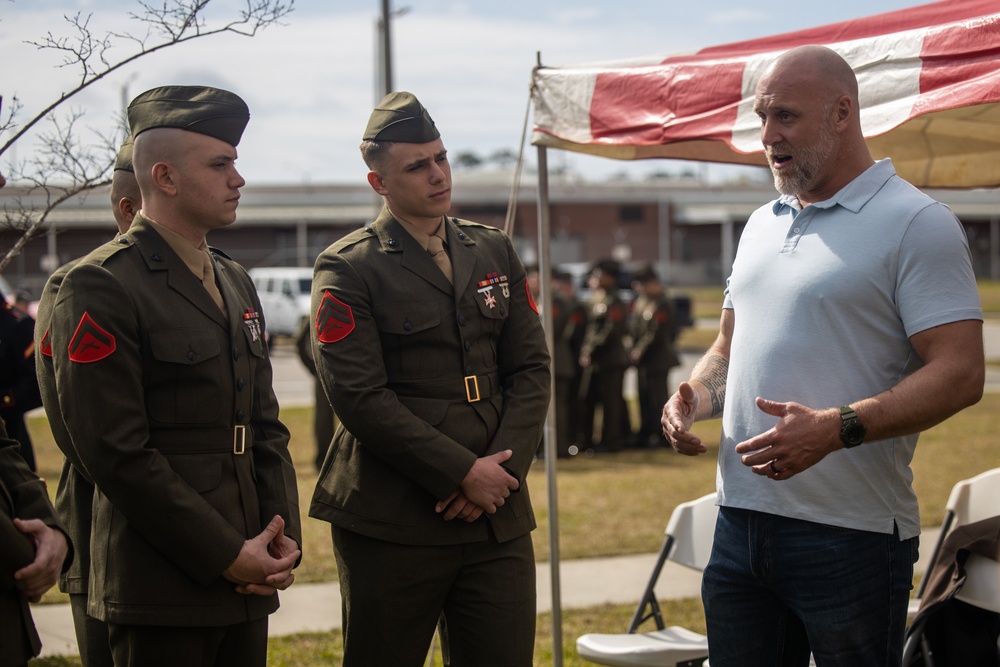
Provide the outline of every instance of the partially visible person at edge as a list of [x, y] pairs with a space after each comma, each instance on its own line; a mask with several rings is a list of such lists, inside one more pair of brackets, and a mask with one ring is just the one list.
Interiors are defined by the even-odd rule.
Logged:
[[8, 436], [19, 443], [21, 455], [32, 472], [37, 470], [32, 442], [25, 421], [25, 413], [42, 405], [35, 368], [34, 340], [35, 320], [26, 313], [7, 301], [6, 296], [0, 291], [0, 417], [7, 425]]
[[199, 86], [165, 86], [141, 93], [127, 108], [133, 139], [133, 165], [143, 204], [127, 233], [91, 252], [64, 276], [51, 312], [50, 337], [58, 403], [79, 463], [95, 484], [88, 613], [106, 622], [116, 667], [265, 665], [268, 615], [278, 608], [276, 590], [291, 586], [300, 543], [296, 481], [287, 447], [288, 431], [279, 420], [259, 301], [252, 281], [242, 267], [206, 244], [206, 233], [234, 222], [243, 180], [235, 168], [236, 149], [250, 115], [244, 101], [229, 91]]
[[586, 449], [594, 448], [593, 439], [596, 408], [599, 404], [602, 409], [600, 441], [596, 446], [597, 452], [617, 452], [622, 450], [625, 434], [632, 432], [623, 395], [624, 374], [629, 364], [624, 342], [627, 326], [627, 309], [618, 295], [618, 281], [621, 271], [618, 261], [603, 259], [593, 265], [589, 283], [592, 291], [587, 303], [588, 313], [579, 359], [583, 372], [580, 389], [583, 406], [582, 446]]
[[695, 420], [722, 416], [718, 500], [720, 507], [712, 554], [702, 588], [712, 667], [807, 666], [811, 651], [818, 667], [899, 666], [920, 525], [910, 467], [918, 434], [981, 399], [984, 381], [982, 315], [966, 237], [953, 213], [898, 177], [890, 160], [873, 161], [861, 132], [857, 79], [845, 59], [826, 47], [803, 46], [781, 55], [766, 68], [756, 87], [754, 109], [761, 122], [761, 137], [780, 197], [754, 212], [743, 231], [725, 295], [718, 339], [663, 409], [663, 431], [677, 451], [696, 456], [707, 449], [691, 428]]
[[309, 318], [304, 318], [295, 337], [295, 343], [299, 358], [312, 377], [314, 393], [313, 436], [315, 448], [314, 465], [317, 473], [321, 468], [338, 422], [336, 415], [317, 376], [317, 371], [313, 356], [311, 337], [313, 326]]
[[[29, 602], [38, 602], [44, 593], [54, 585], [59, 576], [73, 561], [73, 546], [65, 530], [60, 526], [44, 482], [31, 471], [19, 452], [20, 443], [8, 437], [4, 422], [0, 418], [0, 546], [0, 667], [26, 667], [29, 659], [40, 654], [41, 642], [31, 616]], [[7, 183], [0, 173], [0, 189]]]
[[446, 148], [431, 117], [412, 93], [398, 92], [387, 95], [371, 114], [361, 147], [370, 185], [385, 203], [376, 221], [333, 244], [317, 258], [313, 283], [314, 356], [321, 381], [341, 422], [319, 477], [309, 515], [330, 522], [343, 599], [345, 667], [418, 667], [424, 663], [439, 618], [445, 663], [453, 667], [526, 666], [532, 665], [536, 614], [535, 566], [530, 532], [536, 525], [525, 481], [540, 442], [549, 399], [549, 357], [536, 304], [527, 288], [525, 270], [506, 235], [498, 229], [450, 217], [452, 183]]
[[634, 446], [655, 448], [664, 443], [660, 421], [663, 407], [669, 396], [668, 386], [670, 369], [679, 365], [680, 361], [674, 346], [677, 316], [673, 304], [652, 265], [643, 265], [632, 275], [632, 284], [637, 296], [633, 302], [629, 320], [629, 361], [637, 370], [637, 392], [640, 410], [640, 426], [633, 439]]
[[[69, 596], [78, 648], [83, 667], [112, 667], [113, 661], [109, 644], [107, 624], [87, 613], [92, 511], [94, 485], [78, 459], [59, 407], [52, 360], [50, 325], [53, 306], [64, 277], [77, 263], [77, 258], [57, 269], [46, 282], [38, 306], [35, 334], [36, 366], [39, 384], [44, 403], [52, 409], [47, 410], [48, 421], [55, 441], [65, 457], [58, 484], [55, 506], [61, 520], [79, 549], [72, 565], [59, 579], [59, 589]], [[127, 232], [137, 211], [141, 208], [141, 196], [132, 165], [133, 140], [130, 135], [123, 142], [116, 157], [110, 191], [111, 209], [119, 235]]]

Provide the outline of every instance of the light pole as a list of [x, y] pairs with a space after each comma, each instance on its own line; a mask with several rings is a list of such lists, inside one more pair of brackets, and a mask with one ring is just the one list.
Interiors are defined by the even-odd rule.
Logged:
[[410, 11], [410, 7], [403, 7], [395, 10], [391, 9], [391, 0], [381, 0], [381, 14], [376, 23], [376, 35], [377, 45], [376, 60], [378, 65], [376, 73], [376, 103], [394, 89], [393, 82], [391, 23], [392, 18], [404, 15]]

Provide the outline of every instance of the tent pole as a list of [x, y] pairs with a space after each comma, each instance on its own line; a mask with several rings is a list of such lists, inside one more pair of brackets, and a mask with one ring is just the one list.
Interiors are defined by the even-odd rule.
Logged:
[[[543, 437], [544, 445], [548, 504], [552, 614], [553, 667], [563, 667], [560, 576], [560, 564], [556, 470], [557, 450], [555, 433], [556, 423], [555, 378], [553, 373], [550, 377], [551, 396]], [[547, 155], [545, 146], [538, 146], [538, 261], [542, 307], [542, 318], [548, 349], [553, 351], [553, 321], [551, 293], [551, 275], [550, 222]]]

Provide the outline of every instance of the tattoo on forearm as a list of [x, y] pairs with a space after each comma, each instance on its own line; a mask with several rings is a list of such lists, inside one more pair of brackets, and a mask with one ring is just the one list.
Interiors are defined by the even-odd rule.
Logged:
[[718, 355], [707, 357], [700, 371], [693, 379], [704, 385], [708, 391], [712, 402], [711, 417], [717, 417], [722, 414], [725, 401], [725, 397], [729, 364], [728, 359]]

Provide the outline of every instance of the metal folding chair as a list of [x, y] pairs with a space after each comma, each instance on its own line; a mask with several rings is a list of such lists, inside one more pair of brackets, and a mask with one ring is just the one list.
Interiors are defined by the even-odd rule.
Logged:
[[[666, 627], [654, 589], [665, 563], [669, 560], [700, 571], [704, 570], [711, 552], [717, 515], [716, 494], [712, 493], [695, 500], [679, 504], [672, 513], [666, 528], [666, 536], [650, 578], [630, 624], [625, 634], [586, 634], [577, 639], [577, 652], [583, 658], [594, 663], [616, 667], [699, 667], [708, 655], [707, 637], [679, 626]], [[657, 630], [645, 633], [637, 633], [639, 626], [649, 619], [654, 619]]]

